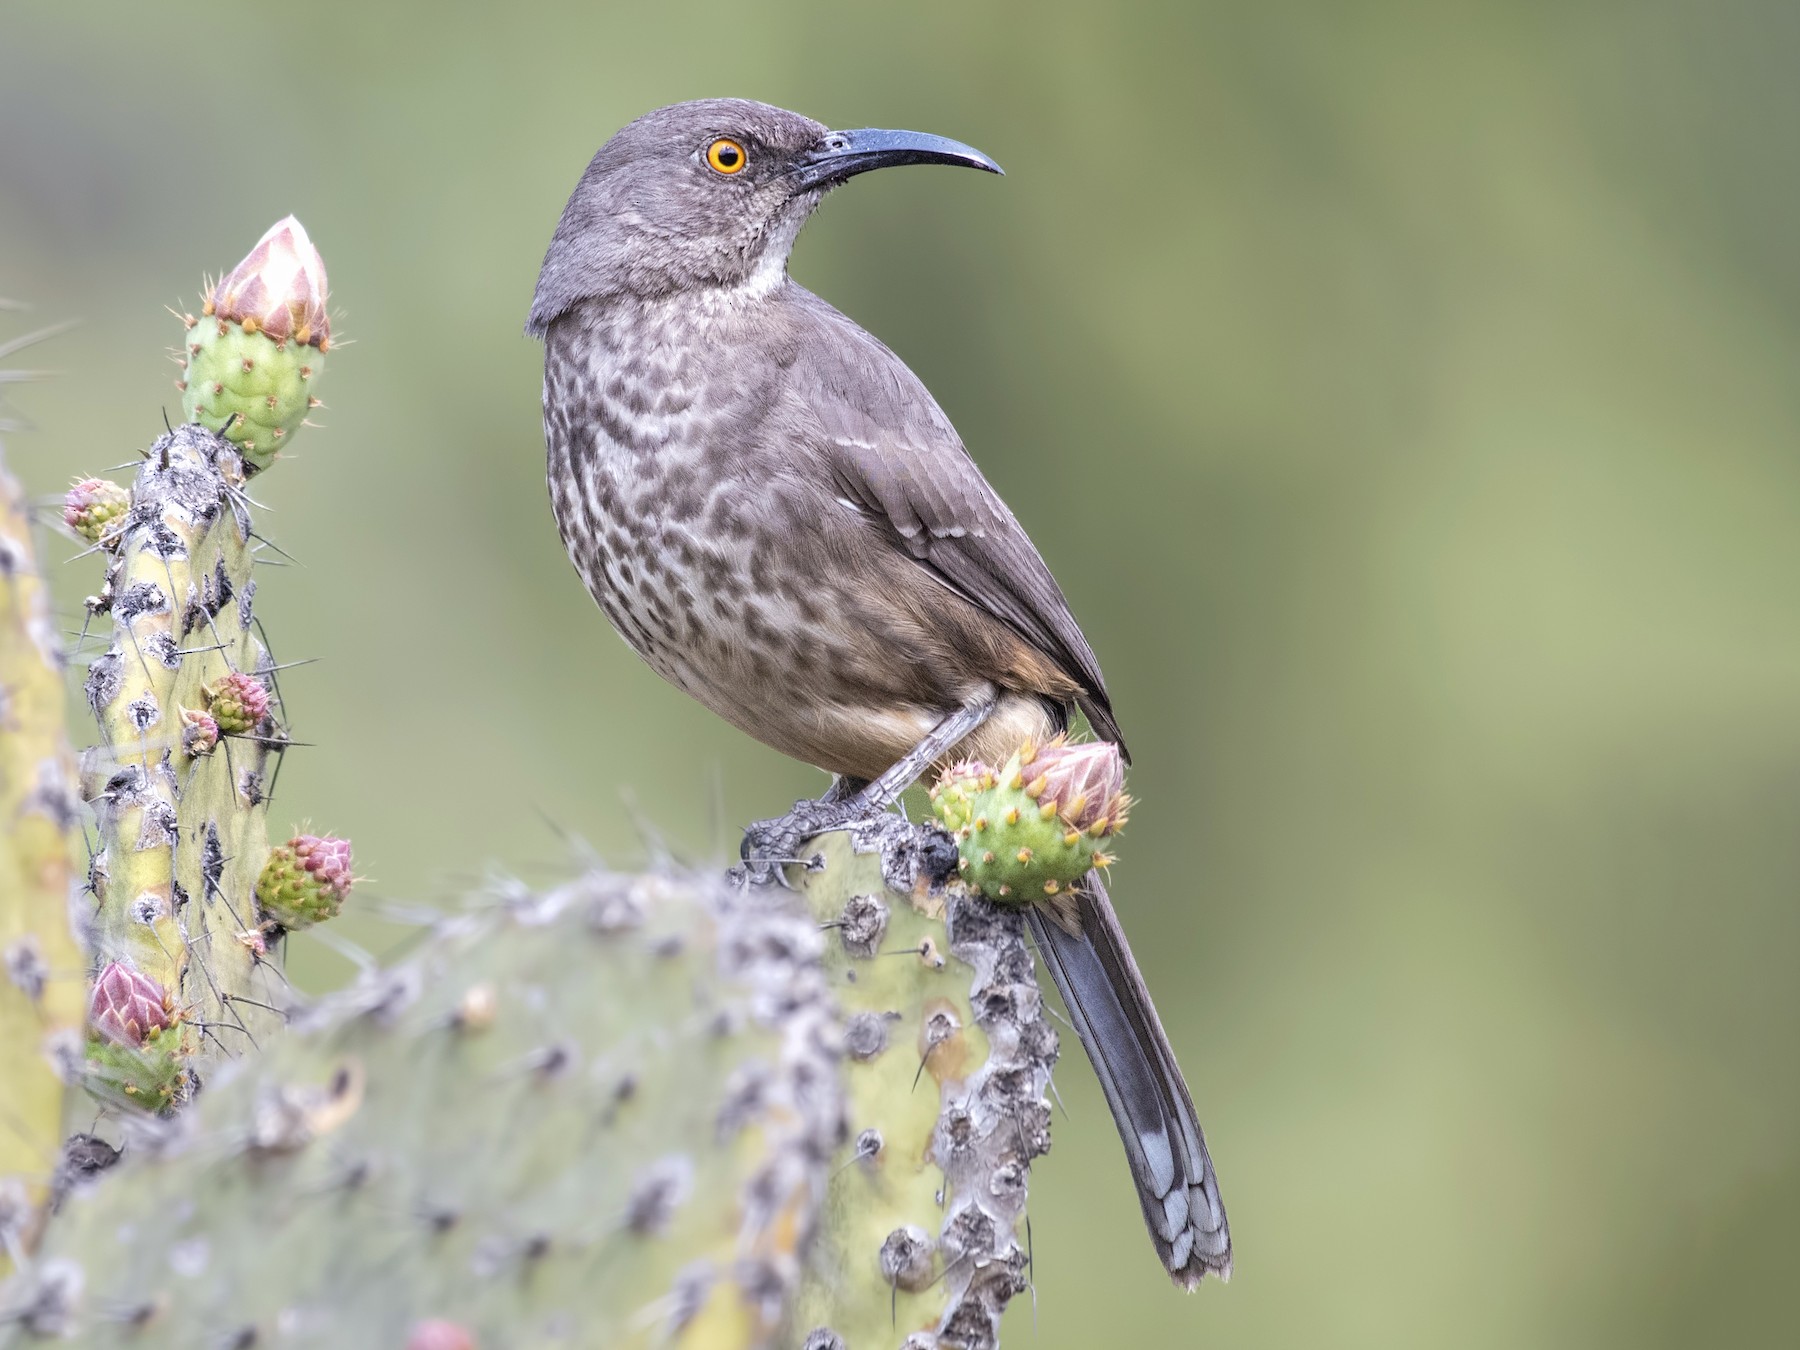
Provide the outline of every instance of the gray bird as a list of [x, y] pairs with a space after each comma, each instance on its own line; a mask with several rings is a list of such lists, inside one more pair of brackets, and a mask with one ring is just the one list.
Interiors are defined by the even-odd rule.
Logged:
[[[1001, 764], [1023, 740], [1060, 731], [1079, 708], [1099, 737], [1122, 741], [1096, 658], [1033, 543], [969, 457], [949, 420], [917, 377], [882, 343], [786, 275], [791, 246], [827, 191], [865, 170], [931, 162], [1001, 171], [986, 155], [951, 140], [900, 130], [833, 131], [801, 115], [746, 100], [705, 100], [657, 109], [620, 130], [592, 159], [566, 206], [544, 260], [526, 331], [546, 341], [543, 411], [553, 512], [575, 568], [616, 629], [658, 673], [761, 742], [840, 776], [828, 797], [754, 830], [745, 845], [750, 863], [787, 856], [810, 833], [884, 810], [930, 764], [970, 755]], [[1115, 1116], [1149, 1231], [1167, 1270], [1185, 1288], [1232, 1268], [1226, 1216], [1190, 1094], [1100, 877], [1090, 874], [1064, 919], [1033, 909], [1034, 933]]]

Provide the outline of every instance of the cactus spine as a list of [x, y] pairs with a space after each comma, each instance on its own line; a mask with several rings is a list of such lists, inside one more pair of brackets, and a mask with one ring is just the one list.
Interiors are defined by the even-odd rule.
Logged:
[[[74, 789], [74, 763], [64, 727], [64, 656], [46, 587], [36, 563], [28, 504], [17, 482], [8, 474], [0, 445], [0, 1100], [0, 1274], [33, 1239], [37, 1212], [60, 1147], [64, 1068], [77, 1058], [84, 994], [82, 962], [68, 922], [73, 850], [79, 815]], [[23, 344], [0, 345], [0, 359]], [[10, 374], [0, 369], [0, 386]]]

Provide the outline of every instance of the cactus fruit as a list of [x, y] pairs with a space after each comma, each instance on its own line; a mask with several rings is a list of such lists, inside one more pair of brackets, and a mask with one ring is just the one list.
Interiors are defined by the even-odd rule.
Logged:
[[331, 836], [299, 835], [272, 850], [256, 884], [256, 896], [263, 918], [287, 930], [303, 929], [338, 915], [353, 883], [351, 846], [348, 840]]
[[[916, 883], [907, 869], [895, 877], [892, 842], [884, 854], [856, 852], [848, 835], [838, 832], [806, 845], [826, 863], [800, 881], [807, 903], [829, 934], [824, 962], [844, 1026], [850, 1141], [834, 1163], [826, 1219], [809, 1263], [792, 1344], [919, 1350], [991, 1350], [1007, 1299], [1025, 1287], [1027, 1256], [1022, 1245], [1029, 1164], [1050, 1146], [1046, 1095], [1058, 1040], [1045, 1018], [1019, 911]], [[895, 821], [884, 828], [903, 848], [927, 848], [935, 832]]]
[[155, 1032], [134, 1043], [92, 1037], [88, 1044], [83, 1084], [97, 1100], [120, 1109], [163, 1112], [184, 1098], [188, 1083], [187, 1067], [188, 1047], [182, 1029], [173, 1027]]
[[[61, 1136], [65, 1077], [79, 1062], [85, 995], [84, 968], [69, 920], [74, 877], [74, 841], [79, 837], [81, 814], [65, 723], [64, 652], [48, 592], [37, 566], [27, 499], [0, 456], [0, 1104], [0, 1204], [12, 1217], [0, 1216], [0, 1274], [35, 1237], [37, 1206], [44, 1200]], [[0, 388], [10, 372], [0, 370]]]
[[310, 394], [330, 344], [326, 278], [323, 261], [299, 222], [291, 215], [270, 228], [247, 257], [208, 291], [201, 319], [187, 318], [181, 387], [185, 417], [225, 436], [242, 450], [248, 473], [266, 468], [318, 401]]
[[[92, 1185], [69, 1193], [33, 1268], [0, 1295], [0, 1309], [49, 1307], [71, 1346], [323, 1345], [361, 1347], [777, 1347], [800, 1342], [783, 1331], [843, 1126], [837, 1043], [817, 927], [796, 905], [728, 889], [710, 878], [588, 876], [541, 896], [513, 896], [437, 923], [403, 963], [299, 1012], [287, 1034], [215, 1075], [175, 1122], [143, 1121], [138, 1145]], [[890, 1060], [901, 1100], [913, 1066], [899, 1053]], [[30, 1335], [0, 1318], [0, 1345], [25, 1344]]]
[[118, 960], [158, 983], [189, 1016], [183, 1046], [202, 1057], [251, 1049], [277, 1029], [286, 991], [269, 953], [257, 950], [254, 887], [268, 852], [264, 801], [267, 759], [279, 739], [268, 681], [272, 664], [254, 633], [251, 514], [241, 488], [241, 458], [232, 444], [190, 423], [158, 438], [138, 471], [101, 594], [91, 607], [112, 620], [110, 648], [91, 664], [85, 688], [103, 743], [83, 755], [83, 794], [96, 805], [98, 848], [89, 874], [94, 901], [82, 904], [93, 970]]
[[267, 714], [269, 706], [269, 691], [256, 676], [234, 670], [202, 688], [202, 692], [218, 734], [229, 735], [247, 735], [257, 731]]
[[948, 769], [931, 791], [933, 812], [958, 843], [960, 876], [968, 886], [993, 899], [1014, 903], [1051, 902], [1094, 867], [1107, 867], [1114, 859], [1099, 846], [1124, 826], [1131, 799], [1122, 791], [1123, 769], [1119, 748], [1106, 742], [1074, 744], [1059, 736], [1039, 747], [1029, 741], [997, 772], [973, 760]]
[[119, 484], [105, 479], [87, 478], [78, 480], [67, 490], [64, 497], [63, 516], [66, 525], [90, 543], [100, 543], [129, 507], [129, 492]]

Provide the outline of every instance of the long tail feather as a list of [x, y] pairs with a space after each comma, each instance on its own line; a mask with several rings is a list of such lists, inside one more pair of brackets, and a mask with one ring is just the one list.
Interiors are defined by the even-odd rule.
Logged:
[[1190, 1094], [1101, 878], [1094, 872], [1083, 881], [1078, 895], [1078, 930], [1073, 930], [1036, 907], [1030, 917], [1041, 954], [1068, 1007], [1074, 1026], [1094, 1067], [1120, 1133], [1149, 1233], [1174, 1282], [1193, 1289], [1208, 1271], [1228, 1280], [1232, 1261], [1229, 1230], [1216, 1179]]

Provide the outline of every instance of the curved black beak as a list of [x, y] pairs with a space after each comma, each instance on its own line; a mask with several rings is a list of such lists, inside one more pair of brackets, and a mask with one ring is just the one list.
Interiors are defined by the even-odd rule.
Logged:
[[799, 157], [796, 170], [799, 190], [832, 187], [855, 175], [876, 169], [906, 164], [943, 164], [974, 168], [997, 174], [1004, 172], [990, 157], [967, 145], [945, 138], [913, 131], [866, 128], [831, 132]]

